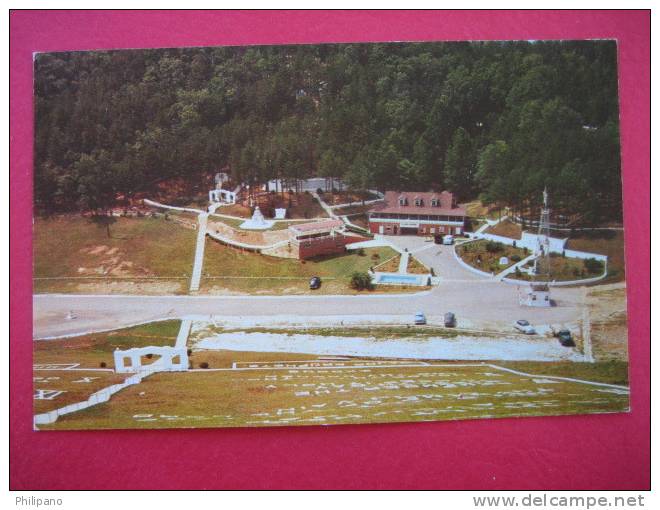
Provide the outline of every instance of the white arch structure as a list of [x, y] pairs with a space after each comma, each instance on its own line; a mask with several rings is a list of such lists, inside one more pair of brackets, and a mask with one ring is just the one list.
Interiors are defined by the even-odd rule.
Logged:
[[224, 203], [235, 204], [237, 199], [237, 195], [236, 191], [232, 191], [224, 189], [213, 189], [209, 191], [209, 202], [214, 203]]
[[[115, 373], [138, 373], [144, 370], [153, 371], [187, 371], [189, 366], [187, 351], [186, 347], [162, 347], [151, 346], [147, 347], [134, 348], [122, 351], [118, 350], [114, 351]], [[150, 354], [156, 356], [160, 356], [160, 358], [152, 363], [143, 367], [141, 357]]]

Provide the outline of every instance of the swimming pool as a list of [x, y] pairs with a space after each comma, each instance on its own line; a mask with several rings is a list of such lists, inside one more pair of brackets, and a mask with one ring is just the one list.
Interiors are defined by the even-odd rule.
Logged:
[[388, 274], [378, 274], [375, 283], [378, 284], [407, 285], [421, 286], [426, 285], [428, 277], [427, 275], [410, 275]]

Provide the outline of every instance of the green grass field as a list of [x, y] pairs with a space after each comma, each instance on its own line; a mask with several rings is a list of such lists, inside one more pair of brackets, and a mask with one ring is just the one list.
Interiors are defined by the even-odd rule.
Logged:
[[[308, 280], [313, 276], [320, 276], [323, 281], [322, 287], [313, 293], [326, 294], [349, 293], [355, 292], [349, 286], [350, 275], [356, 271], [366, 271], [371, 267], [396, 255], [395, 251], [388, 247], [364, 249], [364, 256], [354, 252], [302, 261], [293, 259], [285, 259], [258, 254], [229, 247], [209, 239], [206, 246], [201, 292], [233, 292], [279, 294], [298, 293], [309, 293]], [[373, 292], [384, 292], [386, 289], [377, 289]]]
[[340, 361], [296, 361], [288, 359], [286, 363], [274, 361], [239, 365], [239, 369], [205, 370], [183, 373], [161, 373], [150, 376], [140, 384], [123, 390], [106, 403], [62, 418], [44, 429], [214, 427], [299, 425], [418, 421], [617, 412], [626, 412], [629, 406], [627, 390], [545, 378], [537, 373], [531, 376], [515, 374], [482, 364], [441, 363]]
[[194, 256], [195, 240], [195, 231], [161, 218], [118, 218], [109, 226], [110, 238], [105, 227], [83, 217], [68, 216], [63, 218], [49, 219], [36, 218], [33, 231], [34, 275], [34, 292], [111, 292], [114, 285], [120, 292], [159, 293], [180, 293], [186, 290]]
[[[628, 362], [614, 360], [597, 363], [494, 361], [495, 367], [479, 362], [452, 362], [355, 358], [319, 359], [318, 355], [304, 354], [197, 350], [193, 348], [189, 363], [196, 370], [182, 373], [157, 373], [114, 395], [109, 402], [62, 417], [52, 425], [40, 425], [39, 429], [81, 429], [258, 426], [416, 421], [477, 418], [620, 412], [628, 410], [628, 390], [548, 378], [554, 376], [625, 386], [628, 382]], [[63, 392], [50, 399], [34, 399], [35, 414], [45, 412], [87, 399], [91, 393], [123, 380], [126, 376], [110, 371], [89, 370], [100, 368], [111, 369], [113, 350], [152, 345], [173, 345], [179, 328], [179, 320], [158, 322], [121, 330], [65, 339], [34, 342], [34, 379], [35, 397], [42, 391]], [[304, 329], [305, 334], [357, 336], [365, 333], [378, 338], [440, 336], [454, 337], [457, 331], [434, 327], [419, 329], [392, 326], [363, 328], [353, 326], [346, 328], [319, 327]], [[263, 328], [252, 328], [249, 332], [271, 331]], [[516, 370], [525, 374], [512, 373], [502, 369]]]
[[78, 336], [64, 339], [46, 340], [34, 340], [33, 345], [33, 363], [42, 365], [64, 363], [76, 363], [82, 368], [101, 368], [101, 363], [105, 363], [105, 367], [114, 369], [113, 352], [117, 349], [125, 350], [129, 348], [151, 346], [174, 346], [180, 325], [180, 320], [169, 320], [150, 323], [120, 330]]

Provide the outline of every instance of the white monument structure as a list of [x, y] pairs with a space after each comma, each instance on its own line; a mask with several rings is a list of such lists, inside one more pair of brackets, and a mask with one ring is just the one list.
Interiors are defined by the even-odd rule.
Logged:
[[285, 219], [286, 217], [286, 208], [276, 208], [275, 211], [275, 219]]
[[274, 222], [265, 219], [258, 206], [256, 206], [253, 213], [252, 218], [244, 222], [239, 227], [243, 229], [260, 230], [265, 230], [270, 228], [273, 226]]
[[[189, 364], [186, 347], [164, 347], [148, 346], [150, 347], [134, 348], [121, 351], [115, 349], [114, 354], [115, 373], [137, 373], [143, 370], [174, 371], [187, 371]], [[161, 358], [150, 364], [143, 367], [141, 357], [151, 355], [159, 356]]]
[[233, 191], [220, 188], [209, 190], [209, 202], [216, 203], [235, 204], [237, 200], [238, 189]]

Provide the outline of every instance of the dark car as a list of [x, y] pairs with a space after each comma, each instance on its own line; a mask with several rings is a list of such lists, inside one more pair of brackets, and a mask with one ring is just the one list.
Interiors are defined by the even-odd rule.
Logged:
[[554, 336], [558, 339], [562, 346], [569, 347], [575, 346], [575, 344], [570, 331], [566, 329], [562, 329], [554, 333]]
[[310, 289], [313, 290], [319, 289], [321, 285], [321, 281], [320, 277], [316, 276], [315, 276], [310, 279], [309, 286]]
[[434, 243], [437, 244], [443, 244], [443, 235], [436, 234], [435, 236], [434, 234]]
[[451, 312], [448, 312], [444, 314], [444, 326], [447, 327], [455, 327], [456, 325], [456, 318], [455, 314]]

